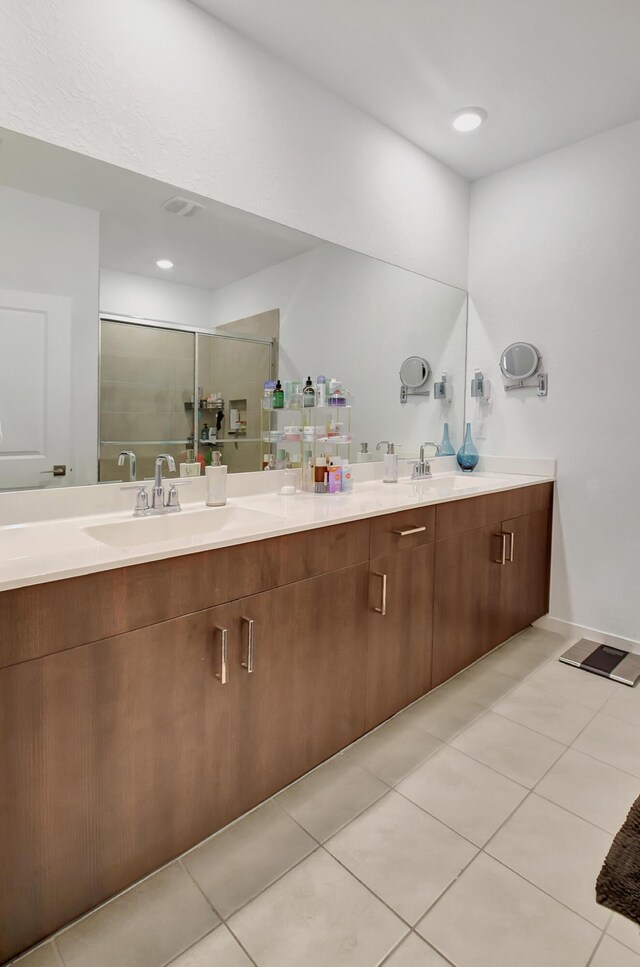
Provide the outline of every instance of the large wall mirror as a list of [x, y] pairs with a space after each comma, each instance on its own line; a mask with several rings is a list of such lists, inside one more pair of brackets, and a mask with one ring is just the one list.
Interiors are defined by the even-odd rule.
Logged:
[[[258, 470], [265, 464], [263, 390], [266, 381], [279, 378], [293, 399], [308, 377], [340, 380], [350, 399], [351, 460], [355, 462], [362, 442], [373, 452], [378, 439], [394, 440], [401, 455], [413, 456], [424, 439], [440, 440], [446, 421], [455, 447], [461, 440], [464, 416], [467, 297], [464, 291], [146, 177], [5, 130], [0, 132], [0, 491], [150, 478], [156, 453], [172, 452], [178, 466], [205, 465], [216, 448], [231, 472]], [[437, 400], [432, 393], [399, 402], [398, 371], [409, 355], [428, 358], [434, 380], [446, 371], [452, 400]], [[129, 457], [119, 457], [124, 450], [135, 454], [135, 472]], [[284, 459], [296, 463], [283, 444]]]

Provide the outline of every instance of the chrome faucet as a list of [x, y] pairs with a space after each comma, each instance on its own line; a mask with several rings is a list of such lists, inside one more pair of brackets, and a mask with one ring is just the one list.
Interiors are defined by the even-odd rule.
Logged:
[[430, 462], [425, 459], [425, 447], [430, 446], [435, 447], [435, 457], [440, 453], [440, 445], [432, 441], [427, 441], [421, 444], [420, 449], [419, 461], [414, 466], [412, 472], [411, 479], [427, 479], [432, 477]]
[[171, 501], [165, 504], [162, 474], [162, 464], [166, 461], [169, 472], [175, 472], [175, 462], [173, 456], [167, 453], [162, 453], [157, 456], [155, 462], [155, 472], [154, 485], [152, 493], [151, 511], [156, 513], [171, 509], [172, 510], [179, 510], [180, 506], [177, 497], [177, 492], [174, 485], [170, 488], [169, 495]]
[[117, 462], [119, 467], [123, 466], [127, 457], [129, 460], [129, 481], [136, 481], [136, 455], [134, 451], [130, 450], [124, 450], [119, 453]]

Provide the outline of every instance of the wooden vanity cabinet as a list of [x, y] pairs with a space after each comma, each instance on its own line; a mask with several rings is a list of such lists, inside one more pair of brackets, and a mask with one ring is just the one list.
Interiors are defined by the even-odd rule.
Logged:
[[167, 862], [229, 821], [234, 814], [230, 756], [231, 695], [215, 676], [219, 672], [216, 628], [228, 623], [227, 605], [0, 669], [0, 962]]
[[[371, 538], [372, 559], [369, 568], [369, 595], [368, 640], [366, 672], [366, 730], [373, 728], [428, 691], [431, 686], [435, 507], [425, 507], [415, 511], [378, 517], [372, 521]], [[372, 558], [375, 551], [388, 551], [384, 556]]]
[[547, 611], [552, 484], [539, 486], [457, 501], [13, 591], [0, 593], [0, 963], [183, 852], [299, 777]]
[[246, 598], [235, 605], [230, 690], [232, 697], [232, 762], [234, 766], [235, 811], [238, 815], [270, 796], [359, 737], [365, 730], [365, 685], [367, 594], [367, 564], [332, 571], [317, 577]]
[[[433, 687], [442, 683], [547, 612], [550, 571], [552, 483], [530, 487], [438, 506], [436, 533], [444, 538], [436, 541], [435, 568]], [[516, 511], [516, 516], [507, 518], [507, 513]], [[494, 517], [495, 523], [485, 523]]]

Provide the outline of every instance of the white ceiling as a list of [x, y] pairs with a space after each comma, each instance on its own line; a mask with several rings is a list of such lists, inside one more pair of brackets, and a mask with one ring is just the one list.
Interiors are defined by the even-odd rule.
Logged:
[[[0, 184], [69, 203], [100, 212], [100, 267], [186, 284], [212, 290], [260, 271], [321, 244], [320, 240], [276, 223], [118, 167], [0, 128]], [[177, 195], [194, 199], [205, 206], [205, 210], [189, 217], [177, 217], [161, 209], [161, 203]], [[175, 263], [171, 271], [156, 268], [155, 261], [166, 257]]]
[[[240, 0], [194, 0], [199, 6], [307, 74], [471, 180], [640, 117], [640, 0]], [[469, 104], [484, 107], [490, 116], [484, 127], [470, 135], [458, 134], [448, 124], [451, 113]]]

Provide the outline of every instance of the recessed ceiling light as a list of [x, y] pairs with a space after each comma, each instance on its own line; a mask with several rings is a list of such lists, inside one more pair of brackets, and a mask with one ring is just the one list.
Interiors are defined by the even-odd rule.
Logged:
[[484, 109], [477, 107], [466, 107], [454, 113], [451, 119], [452, 126], [459, 132], [470, 132], [481, 126], [487, 120], [487, 113]]
[[171, 260], [167, 259], [161, 259], [156, 261], [156, 265], [161, 269], [165, 270], [169, 270], [173, 268], [174, 264]]

